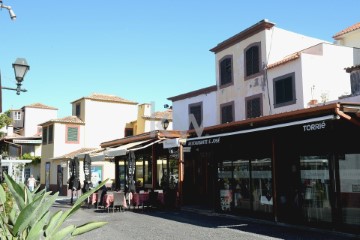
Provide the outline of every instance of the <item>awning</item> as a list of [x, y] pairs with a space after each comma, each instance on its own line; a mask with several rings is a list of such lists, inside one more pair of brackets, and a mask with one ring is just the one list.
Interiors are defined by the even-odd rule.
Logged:
[[146, 148], [152, 145], [161, 141], [164, 141], [161, 139], [154, 141], [146, 145], [136, 148], [129, 149], [129, 151], [135, 151]]
[[35, 140], [37, 139], [33, 140], [18, 139], [14, 139], [13, 142], [13, 143], [17, 143], [30, 144], [41, 144], [42, 142], [42, 140], [41, 139]]
[[[197, 137], [186, 139], [186, 144], [187, 146], [198, 145], [208, 144], [210, 142], [205, 140], [209, 139], [213, 139], [226, 136], [237, 135], [254, 132], [269, 130], [273, 129], [286, 127], [298, 125], [315, 122], [337, 119], [336, 115], [332, 114], [330, 115], [329, 115], [301, 120], [294, 121], [290, 122], [277, 124], [268, 126], [260, 127], [249, 129], [237, 131], [232, 132], [209, 135]], [[210, 141], [211, 143], [214, 141]], [[218, 143], [218, 141], [215, 142]]]
[[102, 152], [90, 154], [91, 161], [93, 162], [100, 161], [104, 161], [106, 156], [104, 155], [104, 151], [102, 151]]
[[131, 148], [142, 144], [153, 140], [145, 140], [143, 141], [139, 141], [126, 144], [120, 146], [115, 148], [110, 148], [104, 151], [104, 155], [107, 157], [123, 156], [126, 155], [127, 151]]
[[94, 150], [93, 150], [85, 152], [75, 155], [75, 157], [77, 157], [80, 159], [86, 158], [85, 157], [86, 154], [90, 154], [90, 157], [93, 153], [94, 155], [98, 153], [104, 153], [102, 152], [106, 149], [96, 149]]

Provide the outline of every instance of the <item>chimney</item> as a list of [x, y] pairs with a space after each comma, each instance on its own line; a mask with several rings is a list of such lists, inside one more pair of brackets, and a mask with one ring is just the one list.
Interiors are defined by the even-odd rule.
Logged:
[[12, 136], [14, 134], [14, 130], [13, 125], [8, 125], [7, 128], [7, 132], [6, 136]]

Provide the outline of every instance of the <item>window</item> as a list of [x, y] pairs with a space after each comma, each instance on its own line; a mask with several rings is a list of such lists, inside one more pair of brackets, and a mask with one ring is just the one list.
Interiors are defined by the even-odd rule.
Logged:
[[48, 127], [43, 127], [42, 136], [42, 144], [45, 144], [43, 145], [47, 144], [48, 140], [47, 142], [47, 135]]
[[125, 128], [125, 137], [129, 136], [133, 136], [133, 129], [131, 128]]
[[12, 116], [14, 116], [14, 120], [21, 120], [21, 112], [19, 111], [14, 111], [14, 115]]
[[69, 143], [78, 143], [79, 139], [79, 127], [75, 126], [67, 126], [66, 138], [66, 142]]
[[291, 73], [274, 79], [273, 87], [274, 89], [274, 107], [280, 107], [292, 104], [296, 102], [295, 95], [295, 73]]
[[244, 50], [245, 52], [245, 76], [248, 77], [258, 73], [260, 73], [261, 56], [260, 53], [260, 42], [258, 42], [250, 45]]
[[189, 105], [189, 129], [195, 129], [195, 127], [199, 127], [202, 126], [202, 103], [196, 103]]
[[249, 97], [246, 98], [246, 118], [253, 118], [262, 116], [262, 94], [259, 94]]
[[234, 121], [234, 102], [228, 102], [230, 103], [221, 104], [220, 109], [221, 107], [221, 123], [225, 123]]
[[53, 133], [54, 125], [50, 125], [46, 127], [42, 127], [42, 144], [46, 145], [47, 144], [53, 143]]
[[50, 125], [48, 128], [48, 143], [53, 143], [53, 129], [54, 125]]
[[232, 83], [232, 56], [226, 56], [221, 60], [220, 61], [220, 86], [229, 85]]
[[75, 114], [79, 119], [80, 117], [81, 110], [80, 103], [79, 103], [75, 105], [77, 106], [74, 108], [76, 108], [75, 111], [76, 111]]

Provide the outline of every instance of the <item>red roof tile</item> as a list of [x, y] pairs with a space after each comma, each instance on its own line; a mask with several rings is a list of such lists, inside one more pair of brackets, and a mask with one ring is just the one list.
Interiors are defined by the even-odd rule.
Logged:
[[98, 101], [115, 102], [122, 103], [133, 104], [135, 105], [139, 103], [132, 101], [113, 95], [104, 94], [96, 93], [92, 93], [90, 96], [84, 97], [76, 100], [71, 103], [73, 103], [78, 101], [82, 99], [88, 99]]
[[354, 31], [358, 29], [360, 29], [360, 22], [358, 23], [357, 23], [339, 32], [332, 37], [335, 39], [347, 33]]

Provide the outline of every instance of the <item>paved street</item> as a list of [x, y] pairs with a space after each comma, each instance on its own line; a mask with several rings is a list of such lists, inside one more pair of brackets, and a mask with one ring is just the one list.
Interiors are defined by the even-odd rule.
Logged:
[[[186, 239], [189, 240], [206, 240], [219, 239], [230, 240], [234, 239], [255, 240], [272, 239], [321, 240], [339, 240], [356, 239], [353, 237], [325, 232], [313, 231], [301, 229], [296, 229], [284, 226], [280, 226], [261, 221], [255, 222], [251, 220], [237, 217], [232, 217], [225, 215], [202, 211], [200, 212], [190, 208], [185, 208], [180, 211], [154, 210], [147, 210], [143, 212], [141, 210], [110, 213], [94, 209], [82, 208], [70, 219], [65, 223], [78, 225], [91, 221], [108, 221], [107, 225], [103, 227], [82, 235], [75, 239], [90, 239], [95, 240], [99, 239], [140, 240], [178, 240]], [[54, 205], [53, 210], [69, 208], [69, 205], [58, 204]]]

